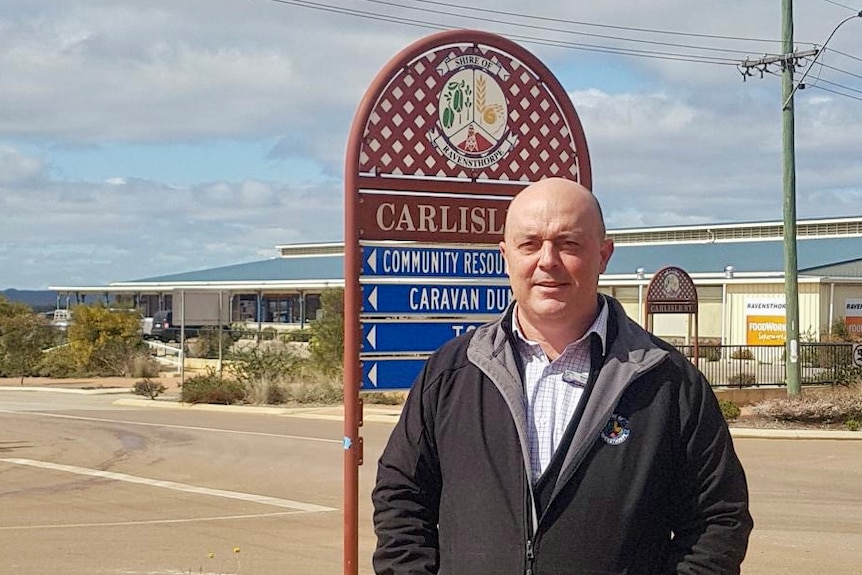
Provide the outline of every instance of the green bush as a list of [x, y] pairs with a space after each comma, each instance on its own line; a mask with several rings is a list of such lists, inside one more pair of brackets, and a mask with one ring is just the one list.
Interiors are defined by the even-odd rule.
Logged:
[[733, 402], [729, 400], [719, 399], [719, 406], [723, 416], [726, 421], [730, 421], [734, 420], [740, 416], [741, 412], [740, 408]]
[[844, 424], [848, 431], [859, 431], [862, 427], [862, 423], [859, 419], [851, 418], [845, 421]]
[[742, 372], [731, 375], [728, 380], [728, 385], [736, 387], [745, 387], [752, 386], [756, 384], [756, 378], [755, 374], [745, 372]]
[[56, 378], [85, 377], [88, 373], [78, 365], [75, 354], [69, 345], [53, 349], [43, 354], [41, 360], [36, 369], [38, 375], [44, 377]]
[[322, 292], [320, 298], [321, 303], [320, 318], [310, 324], [310, 347], [311, 355], [319, 369], [330, 375], [338, 375], [342, 370], [344, 347], [344, 289], [329, 289]]
[[154, 382], [148, 378], [146, 378], [135, 382], [132, 391], [137, 395], [148, 397], [153, 400], [166, 391], [167, 387], [160, 382]]
[[200, 403], [231, 405], [243, 401], [246, 396], [246, 391], [244, 386], [236, 380], [225, 378], [217, 374], [214, 369], [209, 368], [205, 374], [195, 376], [185, 381], [182, 386], [180, 399], [182, 402], [195, 404]]

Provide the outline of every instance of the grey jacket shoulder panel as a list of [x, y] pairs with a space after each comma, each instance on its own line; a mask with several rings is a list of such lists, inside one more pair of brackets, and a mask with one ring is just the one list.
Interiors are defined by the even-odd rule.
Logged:
[[[530, 469], [529, 441], [527, 434], [526, 409], [522, 382], [517, 359], [513, 356], [517, 352], [510, 343], [502, 324], [505, 318], [505, 314], [495, 321], [477, 328], [467, 348], [467, 359], [477, 366], [495, 385], [503, 397], [511, 412], [520, 442], [526, 470]], [[511, 313], [511, 308], [506, 313]]]

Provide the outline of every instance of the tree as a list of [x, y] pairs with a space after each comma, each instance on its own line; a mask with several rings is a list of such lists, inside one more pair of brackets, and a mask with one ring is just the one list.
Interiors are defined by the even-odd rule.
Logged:
[[321, 317], [310, 324], [311, 333], [310, 346], [311, 355], [322, 371], [330, 373], [338, 372], [342, 369], [344, 348], [344, 289], [328, 289], [321, 292]]
[[87, 372], [99, 375], [130, 375], [135, 357], [141, 355], [144, 346], [138, 314], [123, 310], [111, 310], [101, 305], [78, 305], [72, 309], [72, 322], [68, 329], [69, 344], [78, 367]]
[[20, 377], [22, 386], [24, 376], [33, 375], [43, 356], [43, 349], [50, 347], [55, 341], [56, 337], [44, 317], [36, 314], [25, 304], [10, 302], [0, 295], [0, 375]]

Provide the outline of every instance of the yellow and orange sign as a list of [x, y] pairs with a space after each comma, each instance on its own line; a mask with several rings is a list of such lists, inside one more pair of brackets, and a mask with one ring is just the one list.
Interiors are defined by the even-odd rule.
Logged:
[[785, 304], [784, 298], [773, 297], [771, 298], [751, 298], [746, 301], [746, 345], [784, 345], [786, 337]]

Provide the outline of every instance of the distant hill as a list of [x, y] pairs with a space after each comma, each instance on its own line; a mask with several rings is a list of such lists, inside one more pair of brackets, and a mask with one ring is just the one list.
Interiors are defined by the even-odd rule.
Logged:
[[54, 309], [56, 305], [57, 292], [48, 290], [26, 290], [8, 289], [0, 292], [0, 295], [5, 296], [8, 300], [27, 304], [36, 311], [46, 311]]

